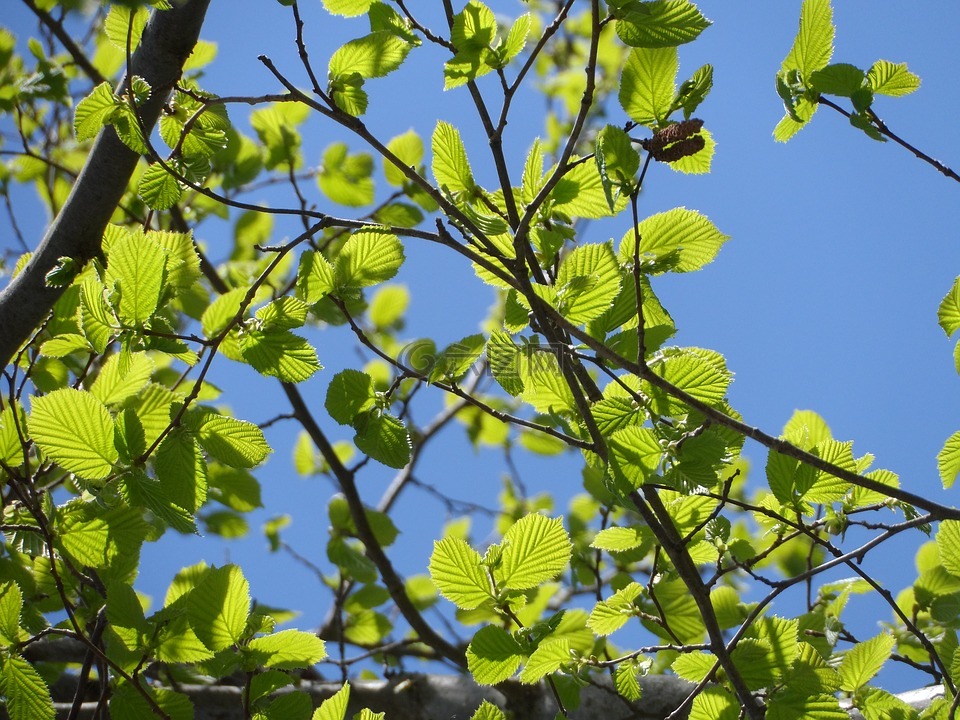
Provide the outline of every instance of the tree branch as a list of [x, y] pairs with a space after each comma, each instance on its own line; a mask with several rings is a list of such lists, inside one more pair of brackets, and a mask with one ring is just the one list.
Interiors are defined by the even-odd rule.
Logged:
[[[125, 146], [118, 138], [113, 128], [108, 125], [98, 135], [87, 161], [61, 211], [53, 221], [27, 266], [0, 294], [0, 365], [6, 365], [55, 304], [65, 288], [47, 286], [46, 277], [62, 257], [70, 257], [82, 265], [100, 254], [103, 232], [124, 193], [140, 156]], [[127, 75], [143, 77], [152, 87], [151, 97], [140, 107], [143, 126], [148, 129], [154, 126], [170, 93], [181, 74], [184, 63], [194, 48], [210, 0], [190, 0], [167, 11], [154, 12], [143, 34], [141, 44], [131, 60]]]

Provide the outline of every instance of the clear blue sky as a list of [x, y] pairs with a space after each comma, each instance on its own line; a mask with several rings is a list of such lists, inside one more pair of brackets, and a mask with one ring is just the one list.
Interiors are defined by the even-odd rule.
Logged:
[[[730, 399], [749, 423], [777, 433], [796, 407], [822, 413], [839, 440], [855, 440], [856, 453], [874, 452], [877, 466], [897, 471], [905, 488], [957, 505], [956, 493], [941, 490], [934, 459], [944, 439], [960, 427], [960, 380], [953, 365], [952, 346], [936, 323], [936, 307], [960, 270], [959, 187], [893, 144], [872, 142], [826, 108], [787, 146], [775, 143], [770, 132], [783, 113], [773, 78], [795, 35], [800, 1], [763, 2], [704, 0], [699, 7], [714, 23], [696, 43], [680, 48], [681, 77], [708, 61], [715, 66], [715, 89], [698, 112], [719, 143], [711, 176], [685, 177], [655, 166], [641, 198], [641, 213], [649, 214], [682, 205], [702, 211], [732, 238], [712, 265], [693, 275], [660, 278], [654, 286], [681, 329], [676, 342], [722, 351], [736, 375]], [[836, 60], [867, 68], [877, 58], [906, 63], [924, 80], [919, 92], [902, 99], [880, 99], [874, 107], [892, 129], [944, 162], [960, 167], [960, 141], [952, 125], [960, 112], [960, 95], [952, 63], [960, 19], [958, 4], [849, 0], [835, 3]], [[280, 423], [267, 433], [277, 452], [259, 472], [266, 509], [251, 515], [252, 536], [237, 542], [171, 537], [145, 549], [140, 589], [160, 599], [176, 569], [197, 561], [242, 563], [256, 597], [268, 604], [302, 609], [301, 627], [318, 624], [329, 605], [329, 595], [308, 572], [283, 556], [269, 554], [256, 527], [272, 514], [291, 513], [294, 521], [283, 538], [324, 568], [328, 481], [298, 479], [289, 464], [293, 425]], [[289, 10], [270, 0], [213, 0], [202, 37], [219, 44], [220, 55], [203, 80], [205, 89], [222, 95], [276, 92], [279, 87], [255, 57], [264, 52], [299, 81]], [[398, 279], [412, 289], [408, 337], [430, 335], [441, 345], [475, 331], [494, 298], [457, 256], [408, 242], [408, 261]], [[438, 118], [473, 129], [465, 89], [444, 93], [432, 51], [421, 49], [393, 77], [373, 82], [367, 126], [387, 138], [413, 127], [427, 139]], [[505, 465], [496, 452], [471, 450], [458, 428], [450, 428], [417, 474], [452, 497], [493, 503]], [[396, 521], [404, 534], [389, 553], [403, 574], [424, 573], [431, 546], [445, 519], [442, 505], [413, 491], [399, 505]], [[216, 366], [228, 403], [239, 416], [260, 422], [286, 410], [278, 386], [222, 359]], [[578, 457], [520, 463], [529, 490], [550, 490], [557, 498], [556, 513], [566, 512], [566, 500], [580, 489]], [[364, 20], [324, 22], [319, 1], [303, 2], [310, 53], [319, 69], [339, 43], [366, 32]], [[320, 360], [328, 368], [304, 385], [304, 395], [320, 409], [329, 377], [356, 358], [350, 338], [342, 332], [317, 335]], [[913, 551], [925, 539], [919, 532], [866, 564], [896, 592], [912, 579]], [[533, 97], [508, 128], [507, 144], [517, 174], [528, 146], [541, 130], [541, 103]], [[307, 162], [315, 165], [327, 143], [344, 138], [358, 151], [360, 144], [320, 121], [310, 121], [305, 138]], [[375, 503], [391, 476], [386, 470], [368, 468], [359, 479], [367, 502]], [[864, 600], [860, 635], [871, 636], [890, 614], [882, 605]], [[24, 39], [33, 25], [21, 4], [8, 2], [2, 21]], [[209, 222], [197, 232], [215, 256], [228, 245], [229, 228]], [[629, 220], [587, 226], [583, 241], [621, 237]], [[765, 452], [748, 444], [753, 484], [762, 487]], [[483, 165], [484, 140], [468, 128], [465, 135], [475, 167]], [[522, 12], [522, 2], [490, 2], [492, 9], [510, 16]], [[19, 217], [29, 238], [40, 239], [38, 218]], [[890, 674], [885, 680], [891, 689], [902, 689], [915, 681]], [[295, 224], [277, 224], [277, 239], [297, 231]], [[338, 440], [351, 435], [329, 422], [324, 427]], [[271, 204], [293, 203], [291, 196], [263, 195]], [[474, 535], [482, 540], [489, 527], [481, 517]], [[241, 109], [233, 108], [233, 119], [245, 126]], [[436, 8], [426, 18], [439, 26]], [[0, 217], [0, 239], [9, 236]]]

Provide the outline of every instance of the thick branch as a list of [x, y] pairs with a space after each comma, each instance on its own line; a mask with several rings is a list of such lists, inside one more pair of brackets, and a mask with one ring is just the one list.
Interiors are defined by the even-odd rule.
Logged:
[[[27, 266], [0, 294], [0, 365], [6, 365], [51, 309], [63, 291], [62, 287], [47, 287], [45, 279], [61, 257], [70, 257], [82, 265], [100, 254], [103, 232], [126, 189], [140, 156], [121, 142], [112, 127], [107, 126], [99, 133], [85, 165], [60, 213], [53, 221]], [[145, 129], [153, 127], [198, 38], [209, 0], [189, 0], [171, 10], [154, 13], [143, 34], [140, 46], [132, 58], [128, 74], [143, 77], [152, 87], [151, 97], [139, 108]]]

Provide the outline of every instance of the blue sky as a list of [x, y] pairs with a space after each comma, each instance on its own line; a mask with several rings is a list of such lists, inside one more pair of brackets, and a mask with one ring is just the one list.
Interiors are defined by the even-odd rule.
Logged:
[[[722, 351], [736, 375], [729, 397], [748, 422], [776, 434], [796, 408], [814, 409], [828, 421], [836, 438], [856, 441], [855, 452], [876, 454], [876, 465], [900, 473], [902, 487], [956, 505], [956, 492], [942, 491], [934, 459], [944, 440], [960, 426], [960, 382], [953, 364], [952, 346], [936, 323], [937, 305], [960, 270], [958, 186], [892, 143], [875, 143], [825, 107], [789, 145], [775, 144], [770, 133], [783, 112], [773, 78], [795, 35], [800, 1], [756, 2], [706, 0], [698, 5], [714, 23], [696, 42], [679, 50], [682, 78], [707, 61], [715, 67], [714, 91], [697, 112], [719, 142], [712, 175], [691, 178], [654, 166], [641, 197], [640, 212], [645, 215], [683, 205], [703, 212], [731, 237], [714, 263], [694, 275], [661, 277], [653, 285], [680, 328], [677, 343]], [[140, 589], [159, 600], [178, 567], [198, 561], [242, 563], [256, 597], [268, 604], [302, 609], [300, 627], [319, 623], [329, 605], [329, 595], [308, 571], [284, 557], [269, 554], [256, 527], [273, 514], [290, 513], [294, 521], [283, 538], [323, 567], [329, 481], [297, 478], [289, 464], [294, 426], [280, 422], [267, 432], [276, 454], [260, 471], [266, 509], [251, 516], [251, 537], [237, 542], [171, 537], [145, 549]], [[960, 4], [847, 0], [835, 3], [836, 60], [866, 68], [878, 58], [907, 63], [924, 81], [918, 92], [903, 99], [878, 99], [875, 109], [894, 131], [948, 164], [960, 165], [960, 140], [952, 129], [960, 98], [950, 57], [960, 23]], [[277, 92], [278, 85], [256, 58], [262, 52], [300, 83], [294, 45], [290, 11], [272, 0], [214, 0], [202, 36], [219, 44], [219, 58], [206, 74], [204, 88], [221, 95]], [[412, 289], [407, 336], [432, 336], [440, 345], [476, 331], [494, 297], [459, 258], [438, 248], [407, 243], [407, 263], [397, 279]], [[465, 88], [444, 93], [436, 54], [426, 48], [416, 51], [396, 75], [372, 82], [367, 127], [387, 139], [412, 127], [427, 139], [439, 118], [463, 127], [474, 168], [483, 166], [484, 140], [477, 134]], [[453, 497], [493, 504], [505, 467], [502, 457], [489, 450], [473, 451], [455, 426], [436, 444], [417, 476]], [[389, 553], [403, 574], [424, 572], [431, 545], [445, 519], [443, 507], [419, 492], [402, 499], [395, 518], [403, 534]], [[221, 358], [214, 367], [228, 403], [240, 417], [260, 422], [286, 410], [278, 386]], [[580, 487], [579, 460], [520, 460], [520, 471], [530, 491], [552, 491], [560, 514]], [[341, 42], [366, 32], [364, 20], [328, 22], [316, 1], [303, 2], [308, 47], [318, 69]], [[339, 332], [317, 335], [319, 357], [327, 369], [303, 386], [304, 396], [319, 409], [330, 376], [357, 358], [350, 337]], [[865, 564], [895, 592], [912, 580], [913, 552], [924, 539], [918, 532]], [[542, 101], [530, 94], [508, 129], [507, 149], [517, 175], [531, 141], [542, 131]], [[327, 143], [345, 139], [353, 150], [364, 149], [342, 131], [312, 119], [304, 132], [307, 164], [316, 164]], [[617, 240], [627, 228], [628, 218], [586, 226], [581, 241]], [[197, 231], [215, 258], [229, 243], [229, 227], [209, 221]], [[366, 469], [359, 480], [366, 499], [374, 504], [392, 475], [384, 469]], [[10, 2], [2, 21], [24, 39], [32, 26], [28, 11]], [[866, 599], [858, 633], [867, 638], [890, 613]], [[762, 487], [765, 451], [748, 444], [754, 486]], [[40, 239], [41, 218], [17, 216], [29, 238]], [[506, 16], [522, 13], [522, 3], [501, 1], [489, 5]], [[291, 195], [266, 194], [251, 200], [293, 204]], [[297, 225], [277, 223], [277, 239], [297, 233]], [[324, 426], [336, 440], [351, 437], [329, 420]], [[884, 680], [895, 690], [915, 681], [891, 675]], [[474, 537], [482, 541], [490, 526], [480, 517]], [[428, 24], [440, 25], [437, 9], [425, 11]], [[234, 106], [231, 117], [244, 128], [243, 110]], [[0, 241], [8, 236], [5, 218], [0, 217]], [[611, 122], [625, 120], [614, 106]]]

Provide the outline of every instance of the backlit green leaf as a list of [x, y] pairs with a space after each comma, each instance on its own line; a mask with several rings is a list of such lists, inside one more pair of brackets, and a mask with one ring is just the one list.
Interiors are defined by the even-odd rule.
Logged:
[[507, 720], [502, 710], [485, 699], [475, 713], [471, 716], [470, 720]]
[[895, 638], [891, 634], [883, 633], [865, 641], [857, 644], [845, 654], [838, 669], [842, 680], [841, 689], [848, 692], [853, 692], [857, 691], [869, 682], [889, 658], [896, 642]]
[[652, 429], [635, 426], [630, 426], [614, 432], [609, 439], [610, 463], [614, 473], [626, 480], [632, 488], [639, 488], [658, 469], [664, 451]]
[[938, 321], [941, 327], [948, 336], [952, 335], [960, 326], [960, 276], [955, 280], [950, 290], [941, 301], [938, 310]]
[[565, 639], [542, 643], [529, 657], [519, 677], [521, 683], [528, 684], [536, 683], [545, 676], [554, 672], [574, 661], [574, 657], [571, 653], [570, 642]]
[[158, 449], [155, 458], [156, 474], [163, 492], [170, 501], [192, 513], [197, 511], [207, 498], [207, 479], [206, 464], [199, 446], [190, 434], [176, 428], [165, 437]]
[[947, 440], [937, 456], [938, 467], [941, 479], [944, 489], [949, 489], [954, 483], [960, 471], [960, 431], [952, 434]]
[[849, 97], [860, 90], [865, 78], [865, 73], [855, 66], [844, 63], [835, 63], [827, 66], [810, 74], [809, 80], [816, 91], [845, 97]]
[[375, 401], [373, 379], [365, 373], [356, 370], [348, 369], [339, 373], [332, 379], [328, 388], [325, 403], [325, 407], [332, 418], [342, 425], [350, 425], [359, 414], [373, 408]]
[[335, 273], [333, 265], [318, 251], [308, 250], [301, 255], [297, 276], [296, 292], [298, 297], [308, 304], [313, 305], [334, 289], [335, 283]]
[[343, 288], [360, 288], [378, 284], [390, 279], [395, 275], [405, 259], [403, 247], [397, 236], [391, 233], [374, 229], [366, 229], [354, 233], [344, 245], [336, 259], [335, 268], [336, 286]]
[[[410, 128], [407, 132], [393, 138], [387, 143], [387, 147], [405, 167], [409, 167], [415, 170], [419, 168], [424, 156], [424, 148], [422, 140], [414, 130]], [[401, 186], [408, 181], [407, 176], [391, 161], [384, 159], [384, 174], [388, 183], [395, 186]]]
[[47, 685], [41, 676], [31, 664], [17, 654], [0, 659], [0, 677], [6, 702], [4, 706], [11, 720], [54, 720], [56, 713]]
[[490, 582], [482, 565], [480, 555], [462, 539], [457, 537], [448, 537], [435, 542], [429, 563], [429, 570], [431, 578], [441, 595], [459, 607], [467, 610], [475, 608], [492, 598]]
[[690, 42], [711, 24], [699, 11], [695, 5], [687, 0], [654, 0], [650, 2], [635, 3], [623, 18], [617, 21], [616, 28], [618, 36], [627, 45], [635, 47], [655, 48], [672, 47]]
[[146, 169], [140, 179], [138, 187], [138, 194], [147, 206], [155, 210], [167, 210], [179, 202], [183, 194], [184, 187], [176, 176], [157, 161]]
[[354, 423], [356, 434], [353, 441], [359, 450], [386, 466], [401, 469], [410, 461], [411, 451], [411, 442], [409, 432], [402, 421], [389, 414], [372, 412], [359, 416]]
[[239, 337], [241, 355], [245, 361], [263, 375], [276, 377], [283, 382], [297, 383], [306, 380], [322, 368], [315, 350], [306, 339], [289, 331], [269, 329], [271, 330], [252, 330], [241, 333]]
[[149, 13], [146, 8], [140, 7], [135, 9], [121, 4], [110, 5], [110, 9], [104, 21], [104, 33], [113, 45], [119, 50], [123, 52], [136, 50], [143, 31], [149, 18]]
[[147, 385], [156, 365], [147, 354], [139, 352], [137, 353], [117, 353], [108, 357], [90, 388], [91, 394], [106, 405], [119, 404], [136, 394]]
[[104, 405], [92, 393], [65, 387], [42, 397], [34, 397], [31, 402], [32, 408], [29, 419], [29, 430], [31, 436], [42, 451], [66, 470], [86, 479], [99, 480], [108, 477], [119, 457], [114, 441], [114, 425], [112, 417]]
[[0, 640], [6, 646], [13, 645], [20, 641], [20, 635], [19, 630], [23, 600], [21, 591], [16, 582], [11, 580], [0, 583]]
[[449, 123], [442, 121], [438, 121], [432, 137], [433, 173], [439, 186], [450, 192], [456, 192], [472, 190], [475, 184], [465, 148], [458, 130]]
[[588, 627], [597, 635], [606, 636], [611, 634], [626, 624], [636, 613], [634, 602], [643, 592], [643, 588], [639, 583], [631, 582], [625, 587], [619, 590], [606, 600], [598, 602], [592, 610], [587, 623]]
[[319, 187], [329, 199], [336, 203], [350, 207], [358, 207], [371, 204], [374, 198], [374, 183], [372, 178], [373, 162], [372, 157], [366, 153], [349, 154], [346, 143], [334, 143], [326, 148], [322, 160], [322, 167], [317, 176]]
[[320, 706], [313, 713], [311, 720], [345, 720], [350, 693], [350, 688], [349, 684], [344, 684], [334, 695], [322, 702]]
[[202, 447], [215, 458], [232, 467], [245, 468], [254, 467], [262, 462], [271, 451], [259, 427], [249, 422], [218, 414], [207, 408], [189, 411], [184, 417], [184, 422], [195, 434]]
[[830, 0], [804, 0], [801, 10], [798, 34], [790, 51], [781, 66], [781, 73], [794, 69], [799, 70], [803, 77], [807, 78], [814, 72], [828, 65], [833, 53], [834, 30]]
[[374, 0], [323, 0], [323, 6], [330, 14], [348, 17], [354, 17], [367, 13]]
[[239, 567], [230, 564], [221, 568], [211, 569], [204, 575], [203, 580], [188, 594], [187, 611], [191, 625], [199, 638], [211, 650], [215, 652], [231, 646], [239, 640], [246, 624], [250, 606], [249, 586]]
[[678, 58], [676, 48], [637, 48], [631, 51], [622, 74], [619, 95], [621, 105], [631, 119], [643, 125], [650, 127], [661, 125], [665, 122], [671, 110], [676, 90], [675, 81], [678, 70]]
[[251, 640], [247, 647], [257, 658], [258, 663], [266, 667], [288, 670], [309, 667], [326, 657], [325, 642], [312, 633], [289, 629]]
[[489, 625], [476, 632], [466, 652], [468, 668], [476, 682], [481, 685], [494, 685], [507, 679], [515, 673], [523, 658], [522, 648], [512, 636], [500, 627]]
[[141, 324], [149, 320], [156, 310], [163, 285], [165, 261], [165, 254], [158, 244], [147, 235], [124, 234], [110, 247], [108, 268], [106, 278], [107, 285], [115, 284], [120, 294], [118, 309], [120, 318], [129, 324]]
[[[729, 239], [706, 217], [698, 212], [681, 207], [650, 216], [639, 223], [641, 261], [662, 263], [675, 272], [689, 272], [699, 269], [713, 260], [724, 243]], [[620, 263], [631, 264], [634, 253], [635, 235], [631, 229], [623, 236], [618, 251]]]
[[506, 533], [501, 544], [502, 552], [500, 566], [493, 571], [498, 582], [511, 589], [528, 589], [554, 578], [566, 567], [572, 553], [572, 544], [560, 518], [551, 519], [539, 514], [529, 514], [514, 523]]
[[329, 66], [330, 78], [355, 73], [364, 78], [376, 78], [385, 76], [400, 66], [412, 47], [408, 42], [388, 30], [374, 32], [363, 37], [350, 41], [338, 49], [331, 58]]
[[95, 138], [103, 126], [111, 121], [121, 101], [114, 96], [112, 88], [109, 83], [105, 82], [96, 86], [91, 93], [77, 104], [74, 117], [74, 128], [77, 140], [82, 141]]
[[867, 81], [872, 91], [876, 94], [881, 94], [891, 96], [901, 96], [909, 94], [919, 88], [921, 81], [919, 77], [907, 69], [906, 63], [894, 63], [884, 60], [878, 60], [872, 65], [867, 74]]

